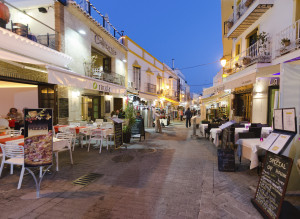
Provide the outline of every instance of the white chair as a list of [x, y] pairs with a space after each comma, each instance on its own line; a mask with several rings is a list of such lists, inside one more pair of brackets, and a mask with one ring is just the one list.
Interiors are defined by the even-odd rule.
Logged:
[[4, 119], [5, 118], [0, 118], [0, 129], [9, 129], [9, 124], [8, 120]]
[[104, 122], [103, 119], [96, 119], [96, 121], [94, 122], [99, 123], [103, 123]]
[[16, 136], [20, 136], [21, 134], [21, 130], [7, 130], [6, 133], [8, 135]]
[[70, 122], [69, 125], [74, 127], [79, 126], [80, 126], [80, 123]]
[[79, 136], [77, 135], [75, 127], [67, 127], [65, 128], [63, 133], [71, 133], [73, 137], [72, 140], [72, 144], [73, 150], [72, 148], [73, 152], [75, 147], [77, 137], [79, 140]]
[[86, 142], [87, 145], [88, 137], [92, 136], [91, 135], [91, 128], [87, 127], [89, 128], [82, 128], [79, 130], [79, 134], [81, 146], [82, 149], [83, 145], [83, 139], [85, 136]]
[[[57, 133], [56, 137], [57, 139], [66, 140], [68, 145], [62, 144], [62, 147], [59, 142], [54, 142], [53, 152], [54, 152], [56, 159], [56, 171], [59, 171], [59, 164], [58, 153], [64, 151], [69, 151], [70, 155], [70, 160], [72, 165], [73, 164], [72, 151], [71, 144], [72, 146], [72, 139], [73, 137], [71, 133]], [[65, 142], [61, 142], [63, 143]]]
[[[103, 134], [101, 129], [93, 129], [95, 130], [91, 130], [91, 136], [89, 140], [88, 151], [89, 152], [91, 140], [95, 140], [97, 144], [97, 141], [100, 141], [100, 146], [99, 153], [101, 153], [103, 141]], [[108, 147], [107, 145], [107, 149], [108, 151]]]
[[2, 163], [1, 161], [0, 176], [1, 176], [4, 166], [4, 164], [9, 164], [11, 165], [10, 174], [13, 174], [13, 165], [18, 165], [22, 166], [21, 172], [17, 189], [20, 189], [21, 187], [22, 182], [25, 169], [24, 164], [24, 147], [19, 145], [6, 145], [0, 144], [3, 154]]

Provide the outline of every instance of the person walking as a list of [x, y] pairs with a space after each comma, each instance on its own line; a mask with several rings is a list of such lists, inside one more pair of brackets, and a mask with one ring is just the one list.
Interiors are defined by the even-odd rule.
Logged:
[[185, 113], [186, 117], [186, 126], [187, 128], [191, 126], [191, 120], [192, 114], [190, 110], [190, 108], [188, 108]]

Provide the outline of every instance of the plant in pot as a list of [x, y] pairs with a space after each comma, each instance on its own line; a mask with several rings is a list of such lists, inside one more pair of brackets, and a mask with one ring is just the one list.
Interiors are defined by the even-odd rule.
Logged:
[[244, 56], [242, 60], [243, 64], [244, 65], [249, 65], [251, 62], [251, 58], [247, 56], [245, 56], [245, 58]]
[[135, 112], [134, 114], [134, 109], [132, 105], [127, 104], [126, 108], [125, 109], [125, 124], [123, 126], [123, 142], [126, 143], [130, 143], [131, 135], [131, 129], [135, 123], [136, 119]]
[[6, 28], [6, 24], [8, 23], [10, 19], [10, 15], [9, 8], [5, 5], [3, 1], [0, 0], [0, 27], [5, 28]]
[[291, 43], [289, 38], [284, 38], [281, 40], [281, 44], [286, 47], [290, 45]]

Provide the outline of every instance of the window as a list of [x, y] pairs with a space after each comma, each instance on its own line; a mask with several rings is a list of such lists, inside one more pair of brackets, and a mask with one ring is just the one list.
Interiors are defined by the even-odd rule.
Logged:
[[110, 57], [99, 51], [93, 48], [92, 49], [92, 56], [94, 56], [96, 57], [94, 65], [91, 67], [96, 68], [102, 67], [104, 72], [109, 73], [111, 73], [111, 57]]
[[140, 90], [141, 78], [141, 68], [139, 67], [133, 67], [134, 84], [134, 88], [138, 90]]
[[240, 44], [239, 42], [236, 46], [235, 54], [236, 56], [240, 55], [240, 49], [241, 51]]
[[250, 33], [247, 38], [248, 42], [248, 47], [250, 47], [256, 43], [257, 41], [258, 36], [257, 38], [258, 30], [259, 29], [256, 29]]

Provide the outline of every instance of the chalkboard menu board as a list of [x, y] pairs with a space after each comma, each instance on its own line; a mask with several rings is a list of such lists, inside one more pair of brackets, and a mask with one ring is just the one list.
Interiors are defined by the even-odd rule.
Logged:
[[123, 142], [123, 136], [122, 127], [122, 123], [118, 123], [114, 122], [114, 126], [115, 140], [115, 147], [118, 148], [121, 146], [122, 146]]
[[279, 155], [274, 154], [270, 152], [267, 152], [264, 163], [262, 174], [259, 181], [254, 199], [251, 200], [253, 204], [259, 211], [264, 217], [273, 218], [279, 218], [281, 208], [289, 178], [292, 165], [293, 161], [291, 158]]
[[235, 170], [235, 161], [234, 150], [230, 149], [218, 149], [218, 170], [221, 171], [230, 172], [234, 172]]
[[59, 118], [65, 118], [69, 117], [69, 111], [68, 98], [59, 98]]
[[132, 126], [131, 131], [132, 136], [135, 137], [135, 135], [139, 135], [138, 136], [140, 139], [141, 141], [141, 138], [143, 135], [145, 140], [145, 133], [144, 124], [144, 120], [142, 119], [136, 119], [135, 124]]

